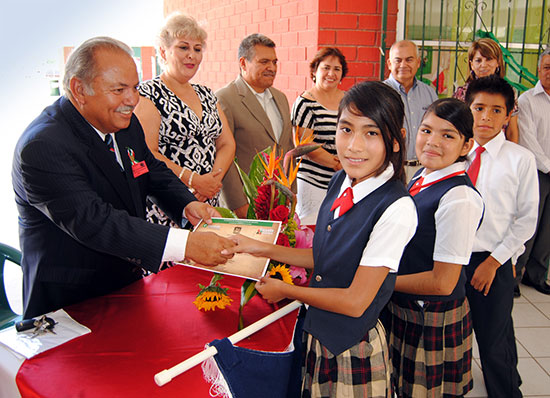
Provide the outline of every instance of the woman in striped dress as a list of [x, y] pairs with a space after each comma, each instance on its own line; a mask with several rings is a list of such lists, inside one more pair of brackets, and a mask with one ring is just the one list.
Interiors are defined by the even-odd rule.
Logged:
[[293, 126], [307, 128], [314, 130], [314, 142], [322, 145], [322, 147], [304, 156], [298, 172], [297, 183], [297, 193], [298, 197], [296, 210], [303, 224], [315, 226], [319, 207], [326, 194], [328, 184], [334, 172], [342, 168], [336, 155], [335, 136], [338, 106], [345, 93], [337, 87], [347, 72], [347, 65], [344, 55], [336, 48], [328, 48], [320, 49], [310, 64], [310, 74], [315, 86], [300, 95], [294, 103], [291, 116]]

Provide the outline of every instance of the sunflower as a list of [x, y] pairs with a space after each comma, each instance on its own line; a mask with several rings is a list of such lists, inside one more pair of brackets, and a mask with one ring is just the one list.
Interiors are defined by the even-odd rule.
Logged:
[[233, 300], [224, 292], [224, 289], [217, 287], [212, 288], [208, 287], [200, 291], [200, 293], [197, 296], [194, 302], [193, 302], [198, 309], [207, 311], [211, 310], [214, 311], [218, 308], [225, 309], [225, 307], [230, 305]]
[[207, 311], [211, 310], [214, 311], [218, 308], [225, 309], [225, 307], [230, 305], [233, 300], [227, 295], [228, 288], [222, 288], [219, 283], [219, 280], [223, 279], [222, 275], [215, 273], [208, 286], [198, 285], [201, 289], [193, 303], [198, 309]]
[[293, 279], [291, 275], [287, 266], [283, 264], [279, 264], [271, 268], [271, 269], [269, 273], [270, 277], [273, 278], [281, 280], [289, 284], [293, 285]]

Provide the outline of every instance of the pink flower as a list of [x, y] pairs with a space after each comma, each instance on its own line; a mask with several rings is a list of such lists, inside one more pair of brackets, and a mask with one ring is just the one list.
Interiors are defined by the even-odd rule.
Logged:
[[314, 233], [309, 227], [299, 227], [299, 228], [295, 230], [295, 237], [296, 241], [295, 246], [297, 248], [311, 248], [313, 239]]
[[290, 266], [289, 268], [289, 272], [292, 278], [295, 285], [305, 285], [307, 282], [307, 273], [305, 268], [300, 267]]

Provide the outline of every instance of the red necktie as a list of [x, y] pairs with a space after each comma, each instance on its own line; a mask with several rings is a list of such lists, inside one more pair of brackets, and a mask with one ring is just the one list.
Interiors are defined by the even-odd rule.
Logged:
[[478, 176], [480, 168], [481, 159], [481, 155], [485, 150], [486, 149], [482, 146], [478, 146], [475, 151], [476, 152], [476, 156], [467, 171], [473, 185], [474, 185], [475, 187]]
[[351, 187], [347, 187], [341, 195], [340, 197], [335, 200], [330, 210], [332, 211], [339, 207], [340, 208], [339, 212], [339, 216], [341, 216], [353, 207], [353, 192]]
[[411, 187], [409, 190], [409, 192], [411, 196], [415, 196], [421, 190], [424, 177], [421, 177], [417, 179], [417, 180]]

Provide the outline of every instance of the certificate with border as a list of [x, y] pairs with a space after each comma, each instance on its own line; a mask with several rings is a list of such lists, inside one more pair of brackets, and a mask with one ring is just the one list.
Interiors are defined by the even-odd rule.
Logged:
[[[202, 221], [197, 224], [194, 231], [199, 232], [213, 232], [223, 237], [229, 237], [236, 234], [240, 234], [267, 243], [276, 243], [281, 226], [281, 221], [241, 219], [221, 218], [212, 218], [212, 224], [208, 224]], [[224, 264], [216, 266], [207, 266], [196, 263], [190, 260], [186, 260], [181, 264], [195, 268], [203, 269], [208, 271], [240, 277], [248, 279], [259, 280], [266, 272], [270, 260], [263, 257], [256, 257], [246, 253], [238, 253]]]

